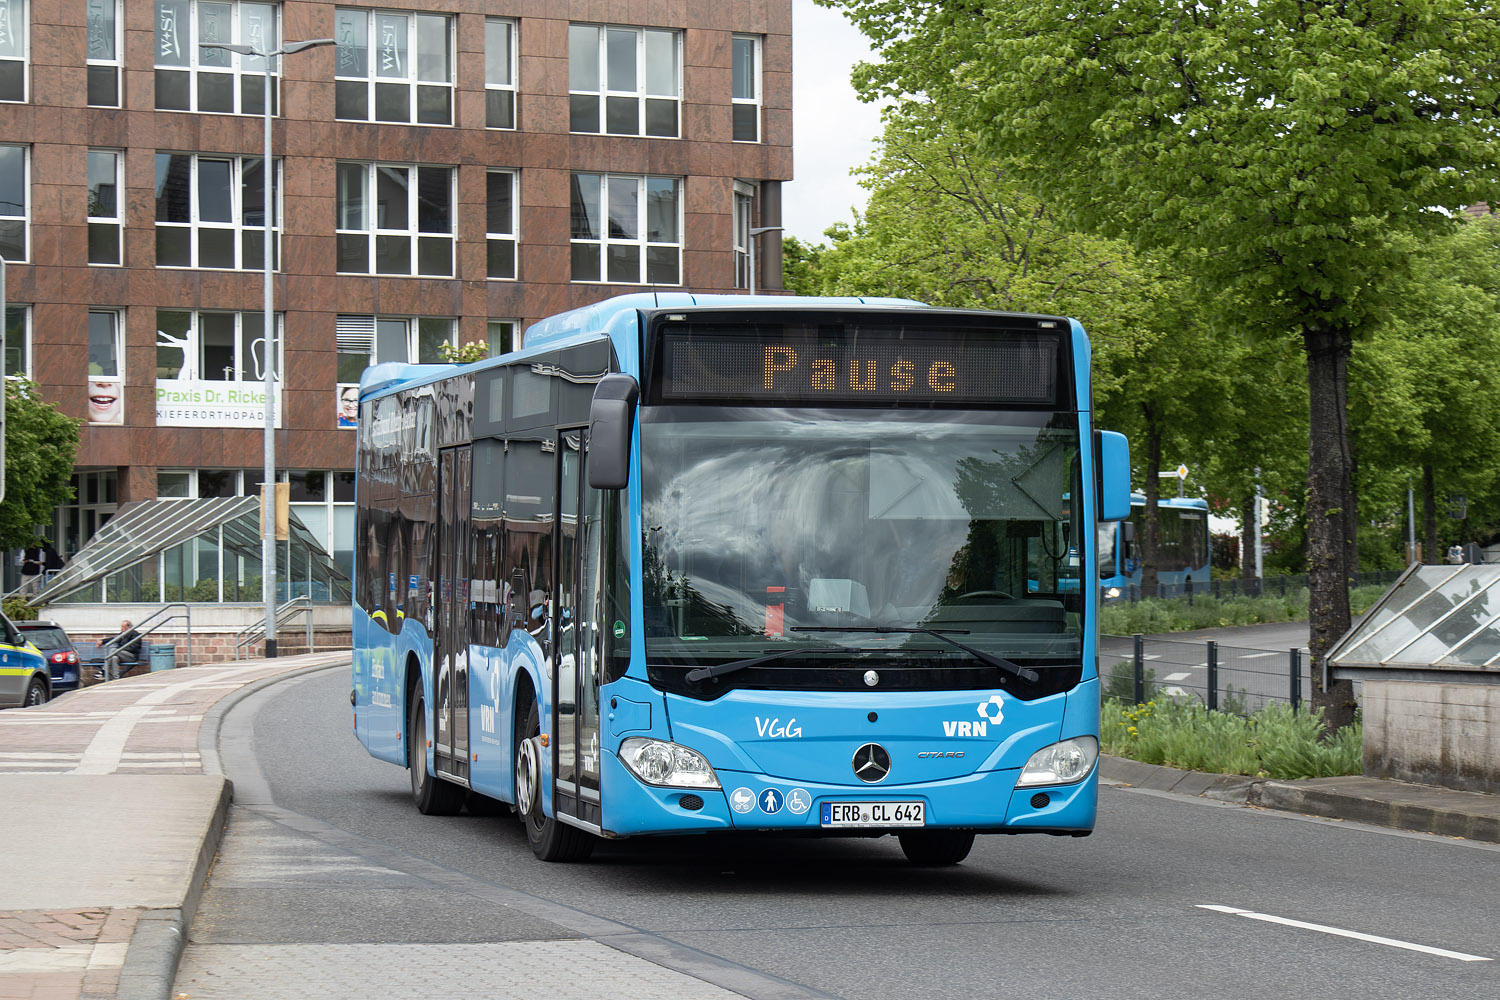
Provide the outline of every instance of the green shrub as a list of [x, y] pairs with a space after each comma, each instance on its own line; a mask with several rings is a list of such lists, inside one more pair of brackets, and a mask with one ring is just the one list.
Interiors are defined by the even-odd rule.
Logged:
[[[1108, 681], [1104, 691], [1104, 697], [1132, 704], [1136, 702], [1134, 688], [1134, 669], [1132, 660], [1122, 660], [1117, 662], [1110, 668]], [[1158, 685], [1154, 668], [1146, 667], [1143, 672], [1143, 700], [1153, 700], [1158, 694]]]
[[1112, 697], [1104, 702], [1101, 723], [1101, 748], [1107, 753], [1151, 763], [1200, 771], [1288, 779], [1361, 773], [1362, 728], [1358, 722], [1329, 736], [1324, 730], [1322, 710], [1293, 712], [1288, 705], [1272, 703], [1250, 717], [1205, 709], [1200, 703], [1184, 698], [1154, 699], [1138, 706]]
[[[1212, 628], [1307, 620], [1308, 591], [1304, 588], [1284, 595], [1240, 596], [1221, 598], [1200, 595], [1193, 597], [1190, 604], [1186, 597], [1161, 599], [1153, 598], [1103, 605], [1100, 614], [1100, 631], [1110, 635], [1151, 634]], [[1350, 591], [1351, 611], [1356, 617], [1364, 613], [1388, 589], [1378, 585], [1356, 587]]]
[[39, 616], [39, 610], [31, 606], [24, 597], [12, 594], [7, 596], [3, 600], [3, 611], [6, 617], [14, 621], [24, 621], [37, 620]]

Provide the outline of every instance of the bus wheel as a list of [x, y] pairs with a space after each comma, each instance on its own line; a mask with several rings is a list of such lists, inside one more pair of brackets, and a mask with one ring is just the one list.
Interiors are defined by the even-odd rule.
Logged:
[[542, 780], [539, 709], [534, 697], [529, 703], [524, 723], [518, 731], [515, 753], [516, 771], [516, 809], [526, 830], [531, 849], [537, 858], [551, 862], [581, 861], [587, 858], [594, 848], [595, 838], [587, 832], [564, 824], [544, 814], [542, 803]]
[[463, 807], [467, 790], [460, 786], [440, 779], [427, 773], [425, 752], [427, 743], [424, 700], [419, 696], [413, 700], [408, 726], [408, 759], [412, 796], [418, 810], [424, 815], [455, 815]]
[[912, 864], [927, 867], [950, 866], [963, 861], [970, 852], [976, 835], [971, 831], [943, 830], [924, 830], [898, 834], [898, 838], [904, 854]]

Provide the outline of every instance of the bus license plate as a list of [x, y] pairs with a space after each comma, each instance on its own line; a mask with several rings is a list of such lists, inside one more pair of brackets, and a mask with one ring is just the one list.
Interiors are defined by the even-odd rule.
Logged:
[[925, 825], [924, 803], [920, 801], [894, 801], [890, 802], [826, 802], [822, 803], [821, 827], [921, 827]]

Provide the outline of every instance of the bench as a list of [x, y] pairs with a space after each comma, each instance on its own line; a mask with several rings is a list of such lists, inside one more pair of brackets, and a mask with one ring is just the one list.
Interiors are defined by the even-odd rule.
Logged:
[[[74, 645], [80, 661], [80, 668], [91, 666], [96, 669], [102, 671], [106, 663], [106, 654], [100, 650], [101, 643], [93, 641], [75, 641]], [[138, 661], [122, 665], [128, 670], [140, 664], [150, 665], [151, 643], [144, 639], [139, 641], [140, 651], [140, 657]]]

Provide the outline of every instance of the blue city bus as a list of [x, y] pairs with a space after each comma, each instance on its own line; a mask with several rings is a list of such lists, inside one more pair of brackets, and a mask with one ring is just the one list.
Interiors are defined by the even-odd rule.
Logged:
[[1165, 497], [1158, 499], [1158, 541], [1156, 556], [1158, 587], [1156, 593], [1141, 595], [1142, 572], [1139, 539], [1143, 532], [1145, 499], [1142, 494], [1132, 494], [1130, 515], [1127, 520], [1099, 525], [1098, 565], [1100, 581], [1106, 600], [1178, 596], [1196, 591], [1205, 592], [1211, 580], [1211, 549], [1207, 501], [1201, 498]]
[[957, 864], [980, 832], [1086, 836], [1096, 823], [1099, 690], [1095, 659], [1098, 588], [1080, 586], [1100, 520], [1128, 513], [1128, 448], [1123, 436], [1091, 428], [1089, 343], [1078, 322], [1059, 317], [941, 309], [905, 301], [646, 293], [619, 297], [535, 323], [517, 352], [464, 366], [375, 365], [360, 388], [353, 684], [354, 732], [373, 756], [409, 769], [413, 800], [425, 815], [515, 808], [540, 859], [584, 859], [601, 838], [733, 831], [844, 836], [894, 835], [915, 864]]

